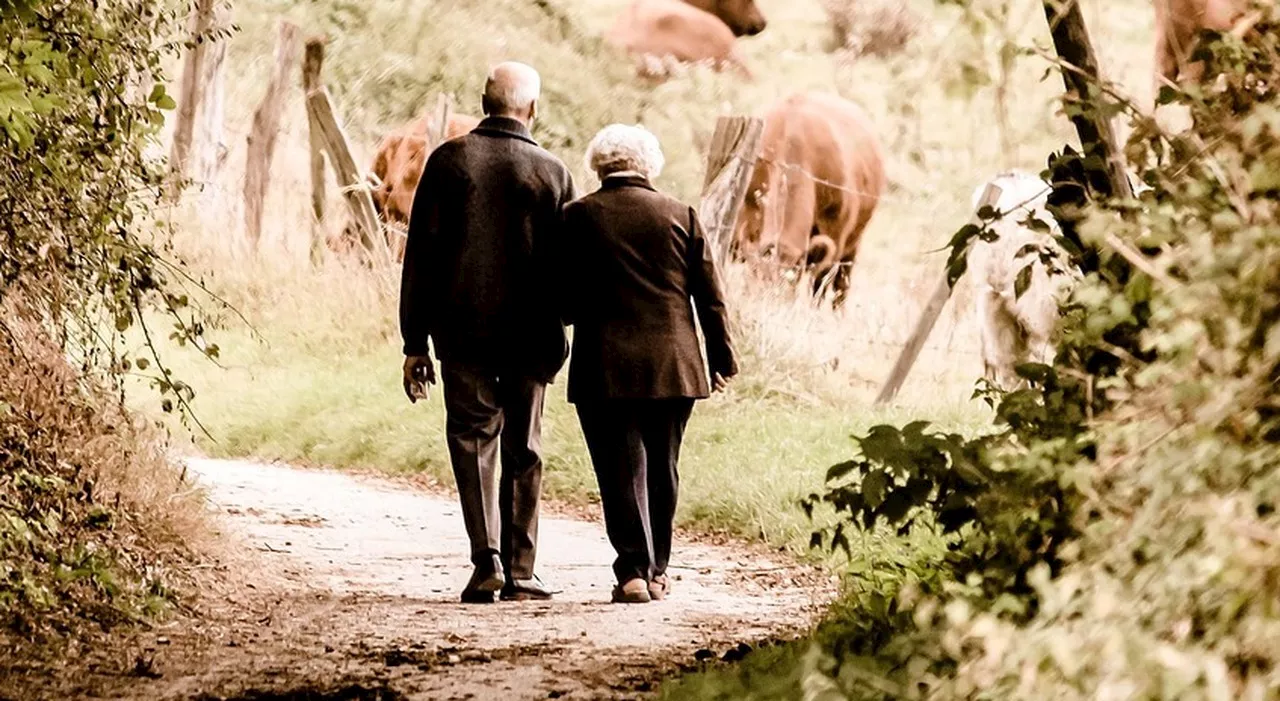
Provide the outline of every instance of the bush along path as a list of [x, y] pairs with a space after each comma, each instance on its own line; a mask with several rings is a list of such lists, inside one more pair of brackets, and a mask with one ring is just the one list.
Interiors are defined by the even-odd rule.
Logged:
[[678, 542], [672, 598], [638, 607], [609, 604], [612, 553], [600, 524], [543, 515], [540, 534], [539, 572], [558, 593], [553, 601], [463, 606], [457, 597], [471, 570], [459, 508], [451, 495], [430, 495], [403, 485], [348, 474], [242, 462], [190, 460], [187, 467], [206, 488], [238, 554], [220, 591], [204, 596], [193, 616], [152, 628], [101, 660], [97, 674], [77, 679], [75, 692], [127, 698], [290, 699], [436, 699], [489, 698], [499, 692], [504, 699], [633, 698], [645, 694], [661, 676], [745, 651], [746, 647], [806, 628], [830, 588], [815, 572], [776, 558], [729, 547]]

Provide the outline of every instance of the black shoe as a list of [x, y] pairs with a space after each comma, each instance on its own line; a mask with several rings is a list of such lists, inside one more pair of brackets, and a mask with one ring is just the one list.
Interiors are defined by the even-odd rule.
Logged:
[[535, 575], [534, 578], [510, 580], [502, 587], [500, 598], [504, 601], [541, 601], [550, 600], [554, 594]]
[[474, 572], [462, 593], [461, 598], [462, 603], [476, 604], [481, 603], [492, 603], [494, 599], [494, 593], [503, 588], [504, 581], [503, 570], [498, 556], [494, 555], [489, 562], [483, 562], [476, 565]]

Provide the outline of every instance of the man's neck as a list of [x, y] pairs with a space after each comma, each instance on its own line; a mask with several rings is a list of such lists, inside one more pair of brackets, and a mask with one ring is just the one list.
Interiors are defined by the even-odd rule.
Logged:
[[526, 128], [531, 128], [530, 121], [526, 116], [506, 113], [499, 113], [495, 114], [489, 114], [485, 116], [489, 118], [510, 120], [513, 121], [518, 122]]

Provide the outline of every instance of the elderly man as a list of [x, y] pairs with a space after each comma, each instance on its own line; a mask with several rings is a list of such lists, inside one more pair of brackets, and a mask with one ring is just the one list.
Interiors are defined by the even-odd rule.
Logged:
[[563, 206], [575, 197], [570, 173], [562, 162], [538, 146], [529, 133], [537, 112], [541, 81], [534, 68], [510, 61], [492, 68], [483, 95], [484, 120], [469, 134], [441, 145], [426, 162], [412, 209], [402, 277], [400, 319], [406, 359], [403, 367], [406, 392], [414, 402], [436, 378], [427, 345], [430, 338], [441, 363], [448, 444], [475, 569], [461, 596], [464, 603], [490, 603], [499, 589], [503, 600], [548, 599], [551, 595], [534, 573], [541, 481], [541, 422], [545, 388], [566, 361], [567, 343], [548, 279]]
[[[599, 190], [569, 205], [565, 211], [565, 315], [575, 329], [568, 393], [576, 407], [598, 481], [608, 536], [618, 555], [613, 567], [618, 583], [611, 598], [617, 603], [643, 603], [667, 597], [671, 584], [668, 573], [678, 486], [678, 459], [684, 431], [695, 401], [721, 389], [738, 370], [728, 328], [728, 318], [712, 255], [694, 209], [656, 190], [650, 180], [662, 170], [663, 158], [657, 139], [643, 128], [616, 124], [604, 128], [588, 146], [587, 163], [603, 181]], [[704, 333], [708, 368], [704, 365], [694, 318], [695, 309]]]

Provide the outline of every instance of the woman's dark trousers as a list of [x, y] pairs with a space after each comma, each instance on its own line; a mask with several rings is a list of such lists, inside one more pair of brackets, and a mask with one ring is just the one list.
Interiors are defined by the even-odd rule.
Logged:
[[584, 435], [598, 480], [608, 536], [618, 556], [614, 564], [615, 575], [620, 583], [639, 577], [647, 581], [666, 573], [670, 557], [678, 487], [678, 459], [683, 435], [694, 404], [694, 399], [608, 399], [577, 403], [577, 408]]

